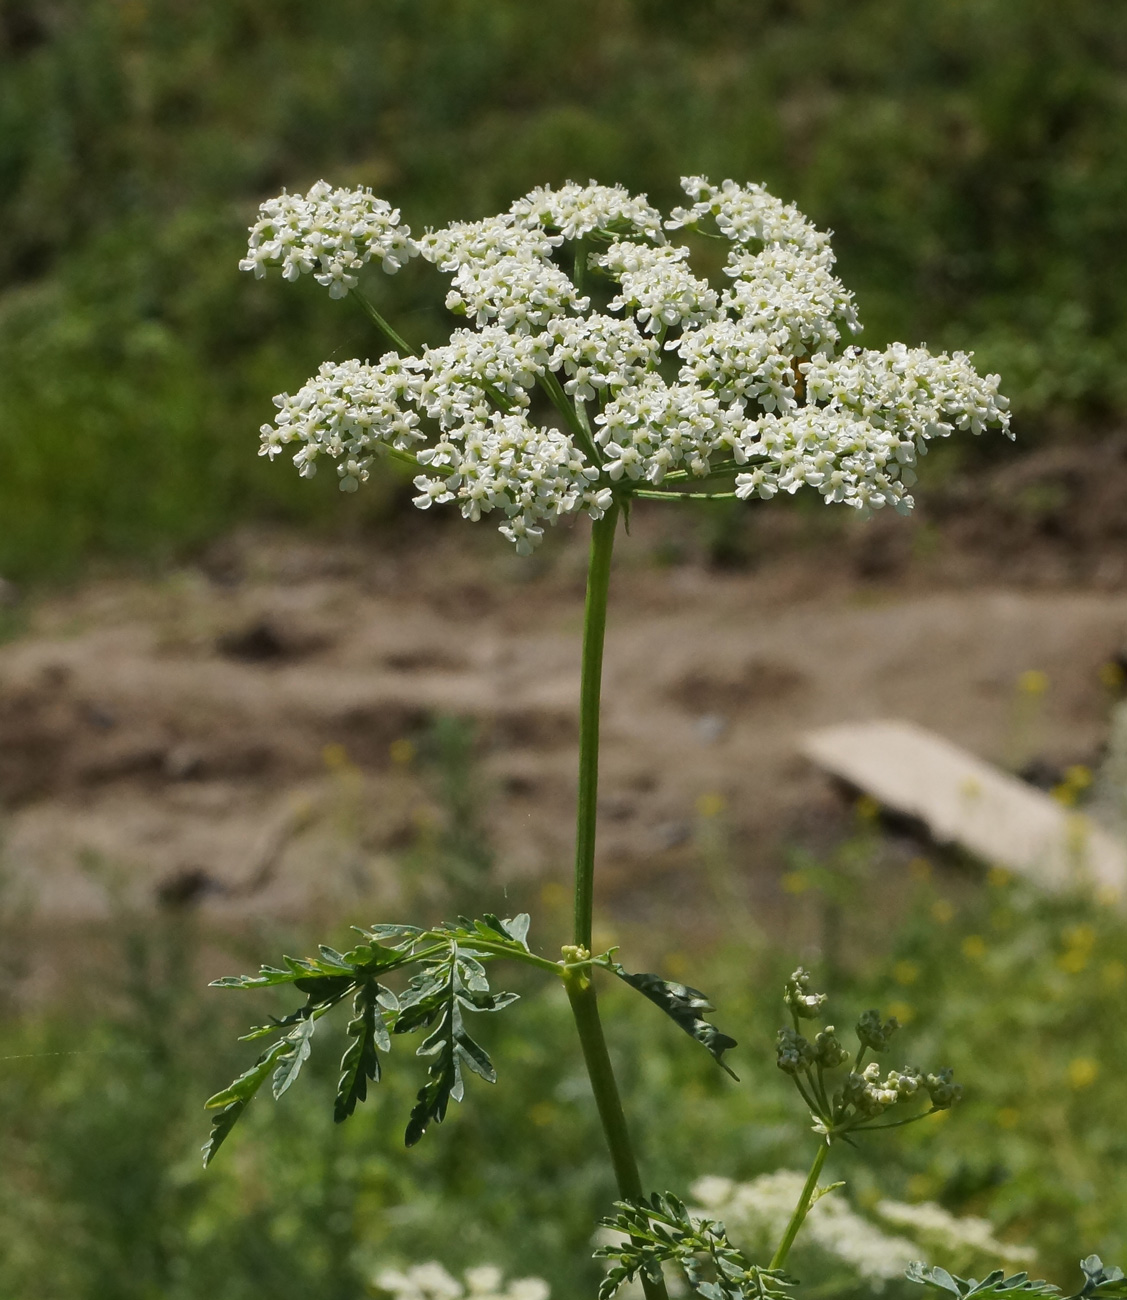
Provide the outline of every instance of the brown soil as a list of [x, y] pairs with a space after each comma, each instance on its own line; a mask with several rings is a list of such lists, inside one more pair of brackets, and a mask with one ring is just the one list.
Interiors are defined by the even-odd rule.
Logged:
[[[476, 718], [488, 826], [504, 880], [517, 888], [565, 877], [570, 850], [584, 557], [582, 530], [560, 530], [531, 562], [513, 558], [490, 528], [408, 519], [393, 539], [326, 544], [283, 535], [242, 535], [158, 583], [112, 577], [34, 603], [24, 634], [0, 648], [0, 796], [8, 893], [56, 923], [104, 916], [121, 895], [136, 904], [192, 901], [219, 915], [292, 918], [365, 899], [393, 908], [404, 886], [398, 865], [435, 818], [432, 782], [406, 746], [439, 713]], [[606, 660], [601, 858], [605, 902], [636, 913], [652, 897], [683, 905], [672, 871], [699, 852], [700, 822], [723, 804], [732, 860], [757, 890], [774, 890], [780, 844], [840, 825], [826, 783], [797, 756], [804, 730], [849, 719], [907, 717], [997, 761], [1063, 764], [1099, 754], [1110, 697], [1099, 670], [1127, 647], [1127, 462], [1121, 441], [1090, 449], [1055, 448], [977, 476], [919, 490], [925, 504], [912, 520], [879, 517], [867, 525], [824, 509], [753, 509], [747, 528], [701, 516], [639, 511], [618, 552]], [[1044, 670], [1051, 685], [1039, 706], [1019, 703], [1016, 680], [1026, 669]]]

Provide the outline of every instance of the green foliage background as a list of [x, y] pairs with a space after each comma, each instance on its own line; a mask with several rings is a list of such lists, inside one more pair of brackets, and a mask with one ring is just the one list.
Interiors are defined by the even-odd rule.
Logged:
[[[0, 0], [0, 554], [0, 573], [21, 579], [68, 572], [92, 554], [163, 560], [248, 517], [340, 524], [332, 483], [307, 484], [254, 460], [254, 434], [275, 391], [295, 388], [326, 355], [367, 351], [364, 324], [312, 284], [255, 283], [235, 270], [246, 227], [261, 197], [319, 179], [372, 186], [399, 204], [414, 227], [494, 211], [534, 184], [573, 178], [622, 182], [668, 204], [681, 172], [762, 179], [835, 232], [843, 277], [857, 292], [872, 344], [892, 338], [977, 349], [981, 364], [1004, 373], [1023, 435], [1102, 426], [1127, 409], [1124, 209], [1127, 199], [1127, 8], [1113, 0], [545, 0], [119, 0]], [[415, 338], [438, 335], [434, 291], [415, 267], [376, 290]], [[388, 509], [387, 488], [350, 507], [345, 519]]]
[[[550, 1279], [555, 1297], [594, 1295], [600, 1272], [590, 1257], [592, 1226], [614, 1199], [613, 1183], [566, 999], [556, 981], [507, 965], [503, 981], [525, 996], [481, 1029], [499, 1076], [494, 1087], [471, 1077], [464, 1101], [414, 1149], [403, 1150], [403, 1126], [426, 1069], [411, 1038], [395, 1038], [381, 1081], [345, 1125], [331, 1122], [344, 1023], [322, 1029], [300, 1080], [276, 1105], [265, 1089], [206, 1172], [197, 1154], [210, 1124], [201, 1100], [252, 1062], [261, 1045], [234, 1041], [249, 1023], [294, 1009], [299, 997], [200, 989], [199, 962], [215, 941], [188, 915], [118, 917], [114, 975], [87, 979], [54, 1007], [0, 1022], [0, 1295], [57, 1300], [246, 1300], [339, 1300], [366, 1295], [379, 1269], [437, 1259], [452, 1271], [487, 1262]], [[862, 1210], [882, 1198], [936, 1200], [955, 1213], [988, 1215], [1003, 1237], [1038, 1249], [1035, 1275], [1070, 1286], [1079, 1256], [1095, 1250], [1109, 1263], [1127, 1258], [1127, 1177], [1124, 1173], [1127, 1064], [1120, 1025], [1127, 986], [1127, 922], [1120, 911], [1086, 898], [1036, 896], [996, 875], [973, 892], [923, 880], [893, 928], [872, 893], [852, 893], [840, 940], [849, 957], [831, 973], [822, 962], [814, 977], [843, 1036], [865, 1007], [878, 1006], [907, 1020], [885, 1062], [951, 1063], [967, 1097], [949, 1116], [833, 1148], [823, 1181], [845, 1179], [851, 1203]], [[706, 956], [655, 950], [649, 959], [705, 988], [719, 1004], [714, 1020], [740, 1040], [728, 1057], [742, 1078], [736, 1083], [647, 1000], [608, 977], [602, 984], [609, 1036], [648, 1186], [682, 1194], [705, 1173], [746, 1179], [781, 1168], [805, 1169], [815, 1149], [809, 1119], [775, 1061], [774, 1032], [786, 1017], [780, 995], [800, 940], [794, 928], [730, 929]], [[808, 1294], [834, 1300], [874, 1294], [799, 1251], [788, 1264]], [[283, 950], [306, 952], [313, 937], [264, 930], [234, 941], [246, 971]], [[8, 958], [33, 942], [0, 915]], [[621, 935], [626, 954], [662, 941], [653, 932]], [[551, 956], [550, 921], [533, 924], [532, 946]], [[920, 1300], [918, 1288], [892, 1283], [881, 1293], [886, 1300]], [[343, 923], [316, 937], [349, 942]], [[826, 899], [812, 886], [807, 923]]]

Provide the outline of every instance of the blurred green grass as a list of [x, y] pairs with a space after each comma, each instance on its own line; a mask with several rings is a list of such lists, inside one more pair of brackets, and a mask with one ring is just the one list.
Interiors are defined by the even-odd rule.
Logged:
[[[255, 433], [275, 392], [296, 387], [326, 355], [363, 354], [376, 345], [358, 318], [312, 285], [256, 284], [235, 270], [246, 225], [261, 197], [326, 176], [342, 184], [370, 184], [400, 205], [414, 227], [495, 210], [534, 184], [573, 178], [623, 182], [669, 204], [682, 172], [762, 179], [835, 231], [843, 278], [857, 290], [870, 344], [895, 338], [976, 349], [983, 366], [1003, 372], [1023, 438], [1107, 426], [1127, 409], [1124, 210], [1127, 206], [1127, 10], [1115, 0], [854, 0], [609, 0], [524, 5], [517, 0], [192, 0], [2, 0], [0, 45], [0, 573], [22, 581], [71, 574], [96, 555], [160, 564], [244, 520], [280, 519], [316, 527], [356, 526], [393, 508], [389, 488], [342, 510], [331, 482], [308, 484], [255, 460]], [[414, 338], [439, 335], [438, 298], [423, 274], [378, 280], [377, 295]]]

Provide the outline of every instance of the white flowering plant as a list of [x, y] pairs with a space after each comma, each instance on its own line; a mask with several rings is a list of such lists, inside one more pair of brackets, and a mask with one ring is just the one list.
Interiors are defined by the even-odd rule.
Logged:
[[[401, 1035], [418, 1035], [427, 1073], [405, 1127], [411, 1147], [464, 1096], [467, 1073], [493, 1082], [495, 1065], [470, 1028], [475, 1016], [505, 1010], [517, 997], [490, 984], [492, 963], [515, 961], [561, 982], [567, 992], [621, 1199], [605, 1227], [619, 1235], [597, 1252], [610, 1262], [601, 1297], [636, 1279], [649, 1300], [664, 1300], [667, 1265], [705, 1299], [788, 1296], [795, 1282], [783, 1271], [791, 1246], [818, 1197], [821, 1168], [832, 1145], [951, 1106], [959, 1093], [948, 1072], [881, 1071], [864, 1057], [883, 1050], [896, 1025], [868, 1012], [858, 1023], [859, 1049], [848, 1054], [829, 1025], [808, 1041], [799, 1030], [824, 1004], [800, 969], [786, 986], [792, 1024], [779, 1032], [778, 1058], [811, 1114], [819, 1146], [778, 1245], [761, 1264], [731, 1243], [722, 1222], [689, 1211], [675, 1195], [645, 1193], [597, 1006], [596, 979], [614, 977], [641, 993], [705, 1048], [723, 1068], [734, 1040], [710, 1023], [711, 1003], [700, 991], [654, 974], [628, 972], [611, 952], [591, 950], [601, 678], [612, 552], [618, 524], [636, 500], [769, 499], [805, 487], [864, 514], [888, 506], [907, 512], [916, 462], [934, 438], [1010, 426], [997, 375], [979, 376], [969, 358], [902, 346], [866, 351], [846, 341], [860, 329], [852, 297], [834, 274], [829, 236], [760, 186], [684, 179], [687, 203], [664, 217], [643, 197], [595, 183], [534, 190], [497, 216], [413, 235], [392, 206], [367, 190], [339, 190], [319, 182], [305, 196], [284, 194], [262, 205], [242, 268], [260, 276], [275, 268], [289, 281], [309, 274], [335, 298], [353, 297], [389, 347], [376, 360], [328, 362], [297, 392], [276, 397], [276, 418], [262, 428], [261, 453], [272, 458], [287, 449], [306, 478], [327, 457], [346, 492], [359, 489], [380, 459], [411, 467], [420, 509], [452, 503], [471, 522], [491, 514], [519, 554], [528, 555], [563, 516], [588, 515], [591, 535], [582, 657], [573, 940], [555, 961], [531, 949], [528, 916], [465, 918], [435, 926], [373, 924], [347, 952], [330, 948], [217, 983], [242, 989], [292, 985], [304, 1004], [246, 1036], [272, 1039], [250, 1069], [207, 1103], [216, 1112], [204, 1159], [211, 1160], [267, 1078], [277, 1098], [298, 1078], [322, 1018], [341, 1003], [351, 1003], [335, 1115], [345, 1121], [381, 1077], [381, 1058]], [[446, 307], [465, 322], [443, 342], [413, 347], [390, 324], [359, 283], [369, 262], [392, 274], [417, 255], [451, 278]], [[404, 1295], [499, 1293], [500, 1274], [467, 1274], [466, 1289], [434, 1264], [384, 1276], [385, 1290]], [[958, 1295], [1056, 1295], [1054, 1288], [997, 1273], [978, 1284], [918, 1266], [914, 1280]], [[720, 285], [696, 273], [692, 247], [674, 242], [679, 231], [717, 242], [724, 256]], [[1087, 1260], [1085, 1295], [1127, 1300], [1122, 1274]]]

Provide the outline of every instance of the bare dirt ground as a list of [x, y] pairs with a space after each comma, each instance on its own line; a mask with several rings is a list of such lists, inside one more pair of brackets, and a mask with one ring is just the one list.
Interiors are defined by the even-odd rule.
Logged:
[[[21, 635], [0, 648], [0, 793], [6, 887], [47, 922], [78, 922], [106, 915], [119, 895], [140, 906], [189, 896], [216, 915], [292, 918], [370, 898], [391, 907], [402, 890], [402, 857], [434, 816], [433, 795], [410, 747], [436, 714], [476, 718], [487, 823], [504, 879], [522, 888], [566, 876], [570, 849], [584, 559], [583, 531], [559, 529], [533, 561], [517, 560], [489, 528], [411, 518], [390, 536], [340, 544], [260, 532], [236, 537], [159, 581], [107, 577], [34, 602]], [[617, 555], [607, 649], [600, 852], [605, 903], [630, 911], [656, 893], [677, 906], [677, 888], [657, 888], [692, 854], [700, 816], [724, 806], [734, 862], [761, 890], [774, 890], [784, 844], [820, 835], [839, 815], [825, 781], [797, 756], [804, 729], [875, 716], [911, 719], [997, 762], [1058, 765], [1094, 759], [1104, 741], [1114, 662], [1127, 646], [1127, 452], [1113, 440], [1093, 449], [1059, 448], [919, 492], [923, 506], [912, 520], [879, 517], [867, 525], [830, 510], [755, 509], [747, 531], [698, 517], [639, 512]], [[1029, 669], [1047, 674], [1048, 690], [1031, 708], [1016, 682]]]

